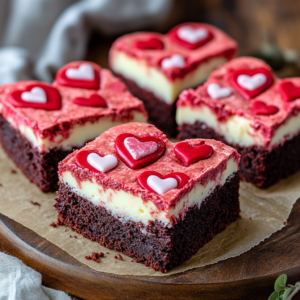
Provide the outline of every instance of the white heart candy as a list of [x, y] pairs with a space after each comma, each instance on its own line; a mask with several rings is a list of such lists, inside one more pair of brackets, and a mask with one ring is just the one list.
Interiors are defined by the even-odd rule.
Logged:
[[23, 101], [35, 103], [46, 103], [47, 101], [47, 97], [45, 92], [42, 88], [38, 87], [34, 87], [29, 91], [24, 92], [21, 94], [21, 98]]
[[171, 58], [166, 58], [162, 60], [161, 65], [162, 68], [165, 69], [173, 67], [183, 67], [185, 66], [185, 62], [184, 58], [180, 55], [178, 54], [176, 54], [170, 57]]
[[225, 97], [228, 97], [232, 92], [230, 88], [222, 87], [218, 84], [216, 83], [212, 83], [208, 85], [207, 90], [207, 91], [209, 95], [212, 99], [217, 99]]
[[189, 26], [183, 26], [178, 29], [177, 34], [179, 38], [190, 43], [195, 43], [206, 38], [208, 36], [208, 32], [206, 29], [202, 28], [195, 29]]
[[117, 158], [113, 155], [107, 155], [103, 157], [95, 153], [90, 153], [87, 158], [87, 162], [93, 167], [99, 171], [103, 173], [115, 168], [118, 164], [118, 162]]
[[154, 175], [150, 175], [147, 179], [147, 183], [149, 187], [150, 187], [156, 192], [161, 195], [164, 194], [170, 190], [176, 188], [178, 185], [177, 179], [171, 178], [162, 179]]
[[77, 68], [71, 68], [67, 69], [65, 73], [68, 78], [72, 79], [89, 80], [93, 80], [95, 77], [93, 66], [87, 63], [83, 63]]
[[258, 73], [252, 76], [244, 75], [239, 75], [237, 79], [237, 83], [242, 87], [250, 91], [252, 91], [260, 87], [264, 84], [266, 83], [267, 79], [266, 75], [262, 73]]
[[152, 141], [148, 142], [141, 142], [135, 138], [133, 137], [129, 137], [124, 140], [124, 144], [126, 148], [134, 159], [137, 160], [138, 160], [155, 152], [158, 150], [158, 144]]

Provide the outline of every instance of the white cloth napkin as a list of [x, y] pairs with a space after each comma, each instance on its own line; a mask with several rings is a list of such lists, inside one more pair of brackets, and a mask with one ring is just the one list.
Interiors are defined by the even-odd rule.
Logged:
[[0, 300], [72, 300], [69, 296], [63, 292], [55, 290], [42, 286], [42, 276], [37, 272], [30, 268], [24, 264], [18, 259], [0, 252]]
[[25, 80], [32, 78], [50, 82], [58, 68], [70, 61], [79, 60], [84, 58], [91, 30], [97, 30], [105, 34], [114, 34], [132, 30], [137, 30], [146, 26], [158, 24], [170, 10], [173, 0], [0, 0], [0, 84], [8, 83], [19, 80]]

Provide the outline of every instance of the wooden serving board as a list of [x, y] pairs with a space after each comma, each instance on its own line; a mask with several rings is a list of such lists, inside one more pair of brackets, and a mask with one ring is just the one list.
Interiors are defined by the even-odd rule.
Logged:
[[95, 271], [84, 265], [56, 246], [24, 226], [0, 214], [0, 250], [20, 258], [23, 262], [35, 269], [42, 274], [44, 284], [50, 287], [61, 290], [85, 299], [211, 299], [215, 300], [222, 299], [267, 299], [273, 290], [274, 283], [277, 277], [283, 273], [288, 274], [288, 283], [293, 284], [300, 279], [300, 200], [295, 205], [288, 220], [288, 225], [251, 250], [237, 257], [222, 261], [216, 264], [165, 277], [149, 277], [119, 276]]

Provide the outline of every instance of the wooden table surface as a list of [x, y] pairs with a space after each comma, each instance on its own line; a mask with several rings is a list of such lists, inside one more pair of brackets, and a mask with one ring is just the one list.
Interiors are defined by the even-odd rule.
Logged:
[[68, 292], [73, 295], [87, 299], [215, 299], [267, 299], [272, 292], [274, 283], [277, 277], [283, 273], [288, 274], [288, 283], [293, 284], [300, 279], [300, 200], [295, 205], [289, 218], [287, 226], [251, 250], [237, 257], [220, 262], [216, 264], [192, 270], [179, 274], [166, 277], [148, 277], [120, 276], [97, 272], [82, 264], [59, 248], [30, 230], [0, 214], [0, 250], [15, 256], [42, 274], [44, 284], [50, 287]]

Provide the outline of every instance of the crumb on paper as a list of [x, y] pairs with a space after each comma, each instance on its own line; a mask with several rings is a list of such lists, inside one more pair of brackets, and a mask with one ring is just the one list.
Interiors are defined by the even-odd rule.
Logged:
[[3, 186], [1, 182], [0, 185], [1, 188]]
[[56, 226], [58, 225], [54, 222], [53, 222], [48, 226], [50, 226], [54, 228], [58, 227]]
[[74, 235], [74, 238], [77, 239], [77, 237], [78, 236]]
[[32, 201], [30, 201], [31, 204], [37, 206], [38, 206], [39, 210], [41, 206], [41, 204], [40, 203]]
[[18, 173], [17, 172], [16, 170], [12, 169], [11, 168], [11, 173], [14, 174]]
[[109, 252], [106, 252], [106, 254], [109, 254]]
[[286, 225], [287, 223], [287, 221], [285, 221], [284, 220], [283, 225]]
[[104, 253], [102, 252], [98, 253], [96, 252], [92, 252], [92, 255], [85, 256], [85, 259], [90, 260], [92, 260], [97, 263], [100, 263], [100, 257], [103, 257], [104, 255]]
[[121, 254], [118, 254], [114, 256], [114, 258], [122, 261], [124, 260]]
[[253, 218], [249, 217], [250, 220], [253, 220], [251, 219]]

